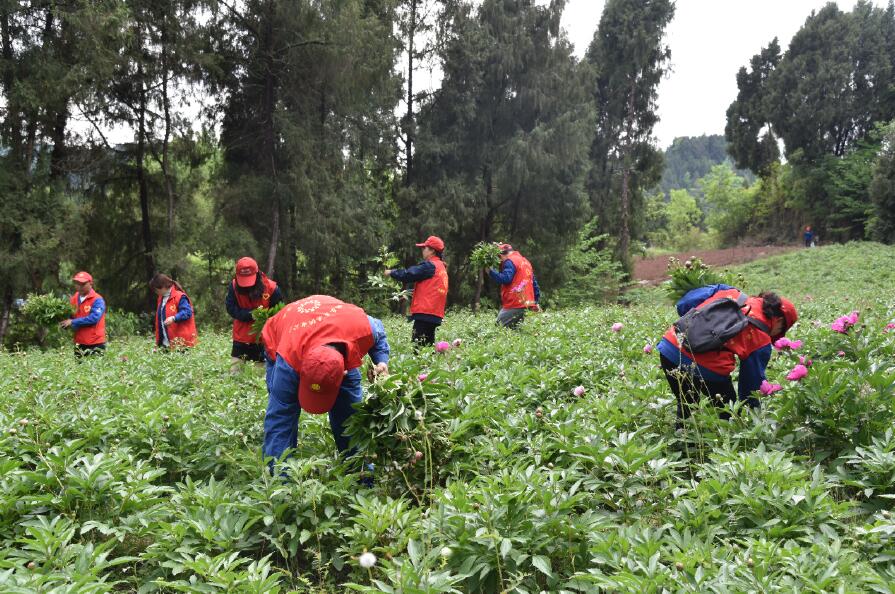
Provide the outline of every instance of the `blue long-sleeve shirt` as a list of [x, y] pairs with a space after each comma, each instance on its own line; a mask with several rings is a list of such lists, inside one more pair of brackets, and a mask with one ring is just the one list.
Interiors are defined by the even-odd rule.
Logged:
[[[511, 260], [505, 260], [501, 265], [500, 273], [493, 269], [489, 269], [489, 276], [494, 282], [501, 285], [510, 284], [515, 276], [516, 272], [516, 268]], [[539, 303], [540, 297], [540, 291], [536, 276], [532, 275], [532, 282], [534, 294], [535, 303]]]
[[[174, 317], [174, 322], [182, 322], [189, 319], [193, 316], [193, 310], [188, 298], [184, 293], [181, 297], [178, 303], [177, 312]], [[167, 304], [165, 300], [162, 300], [157, 310], [157, 322], [158, 328], [159, 344], [167, 346], [168, 341], [167, 332], [167, 328], [164, 323], [166, 317], [164, 312], [164, 308]]]
[[367, 315], [373, 334], [374, 344], [371, 348], [368, 353], [374, 364], [383, 363], [388, 363], [390, 356], [390, 348], [387, 340], [387, 336], [382, 321]]
[[[225, 302], [228, 313], [233, 319], [244, 322], [253, 322], [254, 320], [252, 313], [252, 309], [245, 308], [241, 308], [238, 303], [235, 291], [231, 282], [229, 287]], [[284, 297], [278, 285], [270, 296], [269, 306], [272, 307], [284, 301]]]
[[71, 327], [75, 329], [94, 325], [99, 322], [106, 310], [106, 305], [104, 299], [101, 297], [97, 297], [92, 304], [89, 314], [86, 316], [78, 318], [72, 318], [71, 323]]
[[[436, 270], [435, 266], [430, 260], [425, 260], [414, 266], [403, 269], [396, 269], [391, 272], [390, 277], [398, 282], [409, 283], [415, 283], [434, 277]], [[411, 319], [441, 325], [442, 318], [434, 315], [418, 313], [410, 316]]]

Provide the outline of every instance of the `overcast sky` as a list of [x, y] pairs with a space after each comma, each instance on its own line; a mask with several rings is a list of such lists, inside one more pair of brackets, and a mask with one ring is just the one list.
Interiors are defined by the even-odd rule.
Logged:
[[[701, 134], [723, 134], [726, 110], [737, 94], [735, 77], [737, 70], [773, 38], [778, 36], [782, 50], [787, 49], [790, 40], [812, 11], [820, 8], [827, 3], [821, 0], [677, 0], [675, 15], [667, 31], [667, 42], [671, 49], [671, 72], [660, 85], [658, 101], [660, 120], [654, 132], [660, 146], [665, 149], [676, 136], [697, 136]], [[568, 0], [562, 22], [578, 56], [584, 55], [595, 31], [606, 0]], [[837, 5], [844, 11], [852, 10], [856, 0], [837, 0]], [[874, 5], [885, 6], [887, 0], [874, 0]]]

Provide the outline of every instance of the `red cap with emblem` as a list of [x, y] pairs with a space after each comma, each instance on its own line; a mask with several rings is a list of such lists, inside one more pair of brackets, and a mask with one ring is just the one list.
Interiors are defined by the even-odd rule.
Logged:
[[245, 288], [255, 286], [257, 274], [259, 270], [257, 262], [252, 257], [243, 257], [238, 260], [236, 264], [236, 278], [238, 286]]
[[81, 283], [93, 282], [93, 278], [88, 272], [84, 271], [80, 271], [73, 276], [72, 280], [76, 282]]
[[785, 321], [786, 327], [784, 332], [789, 330], [794, 325], [798, 319], [798, 313], [793, 303], [785, 298], [781, 298], [781, 308]]
[[428, 237], [424, 242], [415, 244], [418, 247], [429, 247], [433, 249], [438, 252], [440, 252], [444, 250], [445, 245], [442, 239], [438, 237], [433, 235]]
[[320, 414], [329, 412], [332, 408], [337, 397], [345, 374], [345, 363], [343, 355], [333, 348], [321, 345], [311, 349], [304, 355], [299, 372], [298, 402], [302, 410], [312, 414]]

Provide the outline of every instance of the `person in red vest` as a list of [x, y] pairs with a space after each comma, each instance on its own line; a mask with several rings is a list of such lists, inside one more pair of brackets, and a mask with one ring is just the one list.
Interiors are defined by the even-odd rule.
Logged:
[[69, 299], [75, 311], [73, 317], [60, 322], [61, 327], [74, 329], [75, 353], [77, 357], [94, 354], [102, 354], [106, 347], [105, 320], [106, 305], [103, 297], [94, 290], [92, 277], [87, 271], [80, 271], [72, 277], [77, 292]]
[[540, 295], [539, 287], [530, 262], [518, 252], [509, 244], [499, 244], [501, 265], [499, 272], [488, 268], [489, 277], [495, 282], [501, 286], [501, 308], [498, 314], [497, 323], [504, 327], [511, 328], [516, 328], [524, 318], [526, 310], [540, 311], [539, 303]]
[[243, 257], [236, 262], [235, 277], [230, 284], [226, 298], [226, 308], [233, 321], [231, 359], [231, 374], [236, 374], [245, 360], [263, 364], [265, 360], [264, 351], [259, 337], [252, 333], [253, 311], [260, 307], [268, 309], [284, 301], [282, 293], [276, 282], [270, 279], [260, 270], [256, 261], [250, 257]]
[[412, 340], [419, 346], [428, 346], [434, 344], [436, 328], [443, 322], [448, 288], [448, 275], [442, 257], [445, 244], [438, 236], [429, 236], [425, 241], [415, 245], [421, 248], [423, 261], [416, 265], [405, 269], [386, 270], [383, 274], [400, 282], [415, 283], [410, 311], [413, 322]]
[[197, 342], [197, 333], [193, 308], [191, 301], [178, 283], [165, 274], [157, 273], [150, 282], [150, 286], [157, 295], [157, 303], [155, 321], [154, 325], [157, 345], [164, 348], [178, 348], [195, 346]]
[[[677, 400], [677, 427], [682, 427], [682, 421], [690, 416], [690, 407], [704, 395], [710, 398], [715, 405], [721, 407], [740, 399], [753, 409], [761, 405], [753, 394], [766, 379], [766, 368], [770, 360], [773, 342], [782, 337], [798, 321], [798, 313], [792, 302], [771, 292], [764, 292], [755, 297], [747, 297], [744, 310], [751, 320], [740, 333], [725, 343], [722, 350], [693, 354], [680, 344], [673, 324], [665, 333], [657, 348], [660, 354], [660, 363], [669, 384]], [[737, 289], [723, 283], [692, 289], [676, 303], [678, 313], [682, 316], [692, 309], [725, 297], [736, 300], [742, 293]], [[734, 387], [730, 376], [736, 366], [735, 357], [739, 359], [738, 392]], [[721, 418], [729, 418], [729, 414], [722, 411]]]
[[263, 456], [279, 460], [286, 451], [297, 446], [299, 414], [302, 410], [311, 414], [328, 413], [330, 425], [337, 449], [344, 455], [348, 455], [348, 437], [343, 434], [343, 424], [355, 411], [353, 405], [362, 400], [360, 365], [364, 356], [369, 355], [374, 365], [374, 376], [387, 375], [390, 350], [382, 321], [369, 316], [359, 307], [326, 295], [313, 295], [289, 304], [267, 321], [261, 334], [267, 358], [267, 384], [269, 400], [264, 421]]

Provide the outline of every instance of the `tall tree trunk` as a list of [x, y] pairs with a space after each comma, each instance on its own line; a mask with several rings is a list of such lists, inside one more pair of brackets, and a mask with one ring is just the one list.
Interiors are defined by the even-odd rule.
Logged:
[[[491, 226], [493, 218], [493, 213], [491, 209], [491, 195], [493, 191], [493, 184], [490, 169], [486, 166], [483, 177], [485, 188], [486, 205], [487, 211], [480, 228], [480, 241], [487, 241], [490, 234]], [[483, 270], [478, 270], [476, 287], [473, 299], [472, 310], [474, 313], [478, 311], [480, 305], [480, 301], [485, 279], [485, 274]]]
[[22, 138], [21, 121], [18, 107], [13, 98], [13, 91], [16, 79], [16, 72], [13, 47], [13, 42], [11, 38], [9, 4], [4, 3], [4, 9], [0, 17], [0, 37], [2, 37], [2, 53], [4, 61], [3, 76], [3, 84], [6, 103], [6, 124], [9, 130], [11, 146], [11, 158], [17, 167], [22, 167], [25, 161], [22, 152]]
[[636, 115], [634, 107], [635, 93], [635, 83], [632, 81], [629, 91], [628, 99], [626, 125], [626, 137], [622, 154], [622, 165], [623, 169], [622, 176], [621, 199], [621, 222], [619, 250], [625, 271], [630, 271], [630, 189], [630, 177], [633, 146], [634, 119]]
[[168, 83], [169, 69], [168, 25], [169, 27], [167, 11], [161, 25], [161, 50], [162, 72], [162, 98], [164, 117], [164, 136], [162, 146], [162, 160], [161, 164], [167, 198], [167, 229], [166, 246], [172, 247], [175, 236], [175, 204], [176, 198], [170, 173], [169, 148], [172, 124]]
[[137, 164], [136, 170], [141, 214], [141, 228], [144, 252], [144, 264], [147, 280], [151, 279], [157, 270], [154, 259], [154, 244], [151, 229], [149, 203], [149, 192], [145, 169], [146, 139], [146, 111], [147, 101], [145, 83], [143, 79], [143, 63], [138, 61], [137, 76], [139, 86], [138, 117], [138, 132], [136, 160]]
[[11, 285], [7, 285], [2, 298], [2, 306], [0, 306], [0, 346], [2, 346], [8, 330], [13, 300], [13, 290]]
[[413, 153], [412, 149], [413, 145], [415, 126], [413, 106], [413, 92], [414, 44], [416, 28], [417, 6], [417, 0], [410, 0], [410, 21], [408, 35], [408, 68], [407, 91], [407, 109], [405, 117], [405, 132], [406, 136], [405, 147], [406, 172], [405, 177], [405, 186], [411, 186], [413, 167]]
[[268, 172], [273, 188], [271, 233], [266, 272], [268, 276], [275, 276], [276, 263], [281, 232], [281, 205], [277, 174], [276, 153], [276, 133], [274, 127], [274, 121], [276, 82], [274, 75], [273, 21], [275, 17], [274, 8], [274, 2], [268, 0], [263, 32], [260, 42], [262, 52], [265, 57], [264, 61], [265, 67], [264, 109], [263, 120], [265, 128], [264, 141], [264, 160], [268, 166]]

